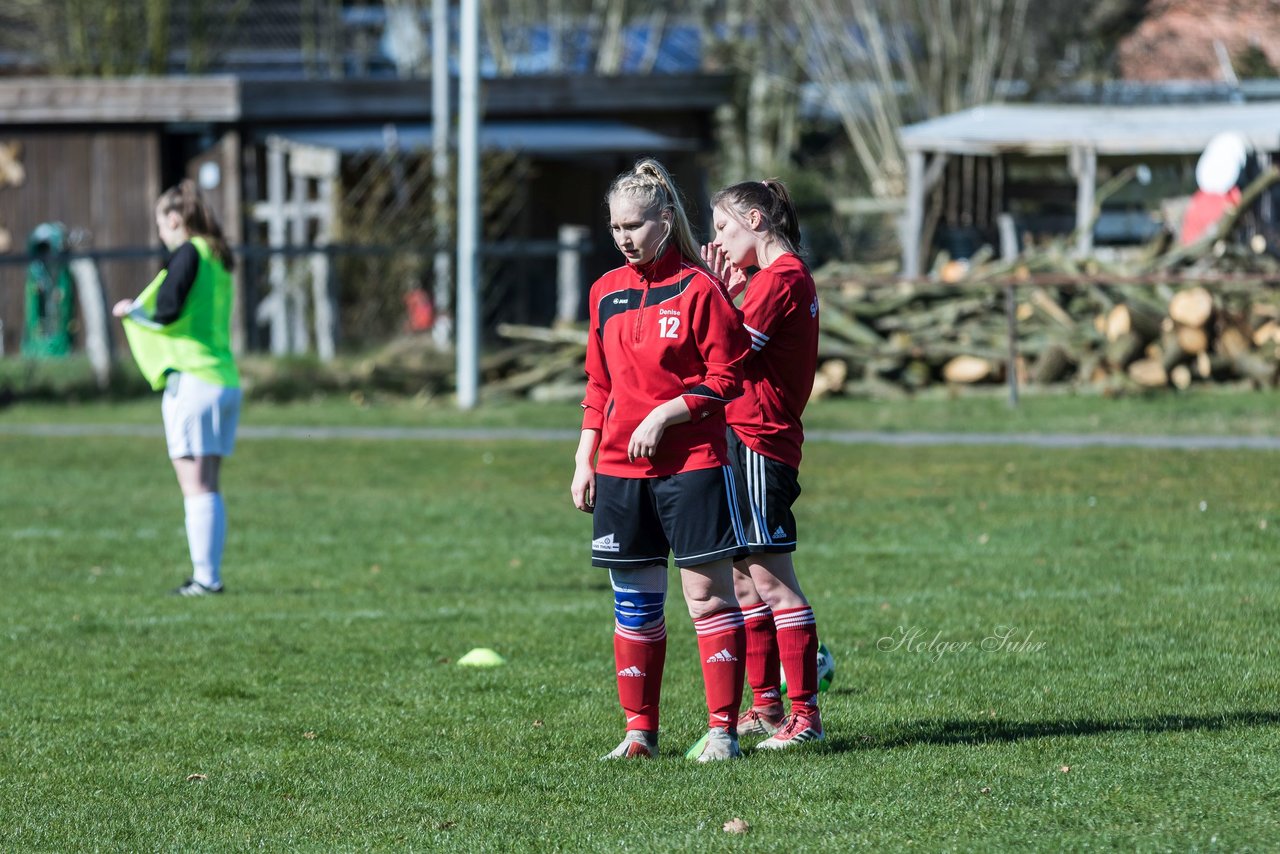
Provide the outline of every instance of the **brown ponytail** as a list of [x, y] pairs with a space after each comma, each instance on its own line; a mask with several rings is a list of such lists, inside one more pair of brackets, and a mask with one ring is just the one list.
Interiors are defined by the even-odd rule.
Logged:
[[795, 206], [786, 187], [779, 179], [772, 178], [759, 182], [744, 182], [727, 187], [716, 193], [711, 202], [712, 207], [724, 206], [742, 218], [746, 217], [752, 209], [759, 210], [764, 220], [766, 232], [781, 244], [785, 251], [798, 255], [801, 241], [801, 234]]
[[191, 179], [186, 179], [162, 193], [156, 205], [157, 211], [162, 214], [177, 212], [189, 235], [204, 237], [214, 254], [229, 272], [234, 266], [234, 257], [226, 240], [219, 222]]

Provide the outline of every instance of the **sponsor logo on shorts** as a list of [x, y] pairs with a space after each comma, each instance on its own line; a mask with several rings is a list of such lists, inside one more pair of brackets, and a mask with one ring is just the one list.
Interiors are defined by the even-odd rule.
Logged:
[[616, 542], [614, 533], [610, 533], [602, 537], [592, 540], [592, 550], [602, 552], [620, 552], [620, 544]]
[[782, 526], [778, 526], [771, 536], [774, 538], [781, 538], [786, 536], [786, 532]]

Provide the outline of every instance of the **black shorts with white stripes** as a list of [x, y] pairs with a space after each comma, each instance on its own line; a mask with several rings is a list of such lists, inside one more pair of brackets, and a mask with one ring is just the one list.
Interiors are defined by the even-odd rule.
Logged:
[[747, 556], [744, 528], [739, 514], [731, 466], [718, 467], [653, 478], [623, 478], [597, 474], [593, 526], [592, 565], [599, 567], [622, 569], [668, 563], [668, 555], [673, 553], [677, 567], [692, 567], [726, 558], [736, 559]]
[[728, 431], [729, 453], [738, 489], [739, 511], [745, 524], [749, 551], [753, 553], [783, 553], [795, 551], [797, 546], [797, 525], [791, 508], [801, 492], [797, 470], [781, 462], [757, 453], [745, 445], [730, 427]]

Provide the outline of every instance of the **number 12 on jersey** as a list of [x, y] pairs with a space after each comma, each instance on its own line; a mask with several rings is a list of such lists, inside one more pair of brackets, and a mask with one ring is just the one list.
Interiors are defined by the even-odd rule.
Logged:
[[677, 332], [680, 322], [680, 318], [676, 317], [659, 317], [658, 321], [660, 329], [660, 337], [673, 339], [678, 337]]

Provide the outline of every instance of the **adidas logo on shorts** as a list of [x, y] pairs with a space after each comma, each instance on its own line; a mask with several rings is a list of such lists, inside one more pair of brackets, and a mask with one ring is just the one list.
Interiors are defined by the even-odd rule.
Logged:
[[786, 532], [782, 526], [778, 526], [771, 536], [774, 538], [781, 538], [786, 537]]
[[618, 671], [617, 675], [621, 677], [644, 677], [646, 674], [637, 667], [633, 665]]
[[729, 663], [739, 661], [730, 652], [727, 648], [706, 658], [706, 663]]

